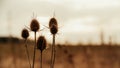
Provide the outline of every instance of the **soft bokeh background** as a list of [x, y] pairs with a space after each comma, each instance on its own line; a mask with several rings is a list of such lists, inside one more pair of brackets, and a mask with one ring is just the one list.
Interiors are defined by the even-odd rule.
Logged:
[[[120, 0], [0, 0], [0, 68], [30, 68], [28, 62], [26, 53], [25, 49], [25, 45], [24, 41], [21, 37], [21, 32], [23, 28], [27, 28], [29, 29], [30, 23], [33, 18], [35, 18], [39, 21], [40, 25], [40, 28], [44, 30], [37, 32], [37, 37], [44, 34], [47, 39], [48, 43], [47, 47], [43, 52], [43, 68], [48, 68], [50, 67], [51, 49], [52, 36], [48, 28], [47, 29], [50, 18], [54, 16], [57, 20], [58, 21], [59, 29], [58, 33], [56, 36], [56, 55], [55, 68], [120, 68], [120, 37], [120, 6]], [[30, 36], [28, 41], [27, 42], [30, 58], [31, 63], [32, 63], [33, 57], [33, 52], [34, 40], [33, 42], [34, 33], [29, 30]], [[36, 57], [35, 62], [35, 68], [40, 68], [40, 51], [37, 49]]]
[[[112, 37], [112, 42], [115, 43], [119, 43], [120, 39], [118, 38], [120, 38], [119, 34], [120, 34], [120, 11], [120, 1], [118, 0], [59, 0], [61, 1], [55, 0], [0, 0], [0, 36], [7, 36], [12, 35], [12, 36], [21, 38], [21, 30], [27, 26], [29, 27], [30, 22], [33, 17], [37, 17], [37, 18], [39, 21], [42, 28], [44, 28], [46, 29], [38, 34], [38, 35], [42, 35], [41, 34], [46, 36], [49, 42], [50, 42], [51, 34], [50, 34], [48, 29], [42, 26], [44, 25], [48, 26], [49, 19], [52, 17], [53, 17], [54, 13], [59, 25], [59, 31], [57, 37], [57, 43], [62, 43], [60, 44], [66, 43], [77, 44], [82, 42], [83, 43], [87, 43], [91, 42], [94, 44], [99, 44], [101, 39], [100, 40], [100, 35], [102, 31], [104, 35], [104, 42], [107, 43], [109, 42], [109, 37]], [[34, 37], [33, 36], [32, 31], [31, 33], [31, 37], [30, 38]], [[33, 14], [34, 12], [34, 16]]]

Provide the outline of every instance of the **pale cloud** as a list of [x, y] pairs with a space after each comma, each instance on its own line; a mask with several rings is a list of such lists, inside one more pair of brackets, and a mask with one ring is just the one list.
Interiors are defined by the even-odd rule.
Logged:
[[[62, 31], [59, 33], [63, 33], [62, 36], [62, 39], [70, 40], [70, 36], [68, 35], [75, 35], [76, 37], [72, 37], [75, 41], [78, 40], [77, 42], [79, 42], [82, 36], [85, 36], [85, 41], [88, 40], [88, 36], [87, 35], [89, 31], [91, 35], [91, 37], [95, 38], [95, 41], [100, 38], [98, 36], [99, 30], [102, 26], [104, 30], [107, 34], [112, 33], [110, 34], [115, 34], [115, 32], [120, 33], [120, 32], [118, 32], [120, 28], [119, 29], [120, 23], [119, 25], [120, 19], [119, 21], [120, 15], [120, 1], [118, 0], [3, 0], [1, 1], [0, 2], [0, 23], [2, 27], [0, 27], [1, 30], [5, 30], [4, 32], [0, 33], [0, 35], [8, 35], [7, 30], [8, 16], [10, 15], [7, 15], [10, 10], [11, 14], [12, 30], [13, 35], [20, 37], [20, 31], [24, 26], [25, 25], [29, 26], [29, 24], [32, 18], [32, 14], [34, 11], [37, 16], [39, 21], [40, 21], [41, 25], [45, 25], [48, 26], [49, 18], [53, 17], [53, 13], [55, 9], [56, 17], [57, 21], [58, 20], [59, 25], [63, 26], [64, 27], [60, 27], [59, 31]], [[19, 27], [17, 26], [15, 25], [19, 25]], [[79, 36], [81, 37], [78, 38], [78, 35]], [[68, 34], [71, 33], [73, 34]], [[72, 41], [74, 42], [73, 39]], [[60, 38], [61, 36], [60, 37], [57, 38]], [[43, 29], [43, 26], [42, 27]], [[75, 33], [72, 33], [73, 32]], [[95, 34], [95, 37], [94, 36]], [[79, 39], [76, 39], [77, 38]]]
[[120, 7], [120, 1], [118, 0], [58, 0], [60, 1], [56, 0], [43, 0], [46, 2], [52, 3], [58, 5], [64, 5], [69, 8], [72, 8], [76, 10], [87, 9], [98, 9], [103, 8], [116, 7]]

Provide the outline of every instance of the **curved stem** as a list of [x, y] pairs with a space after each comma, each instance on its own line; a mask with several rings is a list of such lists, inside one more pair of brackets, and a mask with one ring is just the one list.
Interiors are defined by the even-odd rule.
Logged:
[[34, 31], [35, 35], [34, 38], [35, 36], [35, 41], [34, 50], [33, 59], [33, 63], [32, 68], [34, 68], [35, 59], [36, 49], [36, 31], [35, 33]]
[[29, 64], [30, 68], [31, 68], [31, 64], [30, 61], [29, 53], [27, 45], [27, 39], [25, 39], [25, 44], [26, 52]]

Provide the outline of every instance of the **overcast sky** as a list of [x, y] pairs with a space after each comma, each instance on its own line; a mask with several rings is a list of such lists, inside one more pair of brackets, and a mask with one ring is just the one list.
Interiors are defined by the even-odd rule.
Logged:
[[[33, 11], [35, 16], [38, 19], [41, 25], [41, 27], [44, 28], [42, 25], [44, 25], [48, 26], [49, 19], [54, 16], [53, 15], [54, 11], [55, 12], [55, 16], [58, 22], [59, 26], [59, 31], [57, 35], [57, 42], [59, 43], [63, 43], [67, 42], [74, 43], [86, 42], [90, 41], [94, 43], [99, 43], [100, 41], [100, 34], [101, 30], [103, 30], [105, 37], [105, 42], [107, 43], [109, 38], [107, 37], [112, 36], [113, 40], [114, 41], [119, 42], [120, 40], [120, 17], [120, 1], [118, 0], [58, 0], [60, 1], [54, 0], [0, 0], [0, 36], [9, 36], [10, 32], [12, 35], [12, 36], [19, 37], [21, 36], [21, 31], [25, 26], [25, 25], [29, 27], [30, 22], [33, 17]], [[46, 36], [48, 40], [49, 41], [50, 41], [49, 38], [51, 38], [51, 34], [50, 34], [48, 29], [46, 28], [46, 29], [38, 34], [39, 35], [41, 34]], [[31, 31], [31, 35], [32, 34], [30, 38], [32, 38], [33, 34]], [[9, 24], [9, 28], [8, 26]]]

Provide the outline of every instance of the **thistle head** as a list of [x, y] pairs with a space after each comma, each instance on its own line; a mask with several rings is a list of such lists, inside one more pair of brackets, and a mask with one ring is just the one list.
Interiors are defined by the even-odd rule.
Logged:
[[55, 18], [51, 18], [49, 22], [49, 28], [53, 27], [51, 26], [54, 25], [58, 26], [57, 21]]
[[31, 31], [37, 32], [39, 29], [40, 28], [39, 23], [36, 19], [32, 19], [31, 24], [30, 22], [30, 27]]
[[22, 32], [21, 36], [25, 39], [27, 39], [29, 37], [29, 33], [27, 29], [24, 28], [22, 31]]
[[52, 25], [50, 29], [50, 31], [53, 35], [57, 33], [58, 31], [58, 27], [56, 25]]
[[45, 49], [47, 44], [46, 40], [44, 36], [40, 36], [37, 41], [37, 47], [40, 51], [41, 49], [41, 52]]

